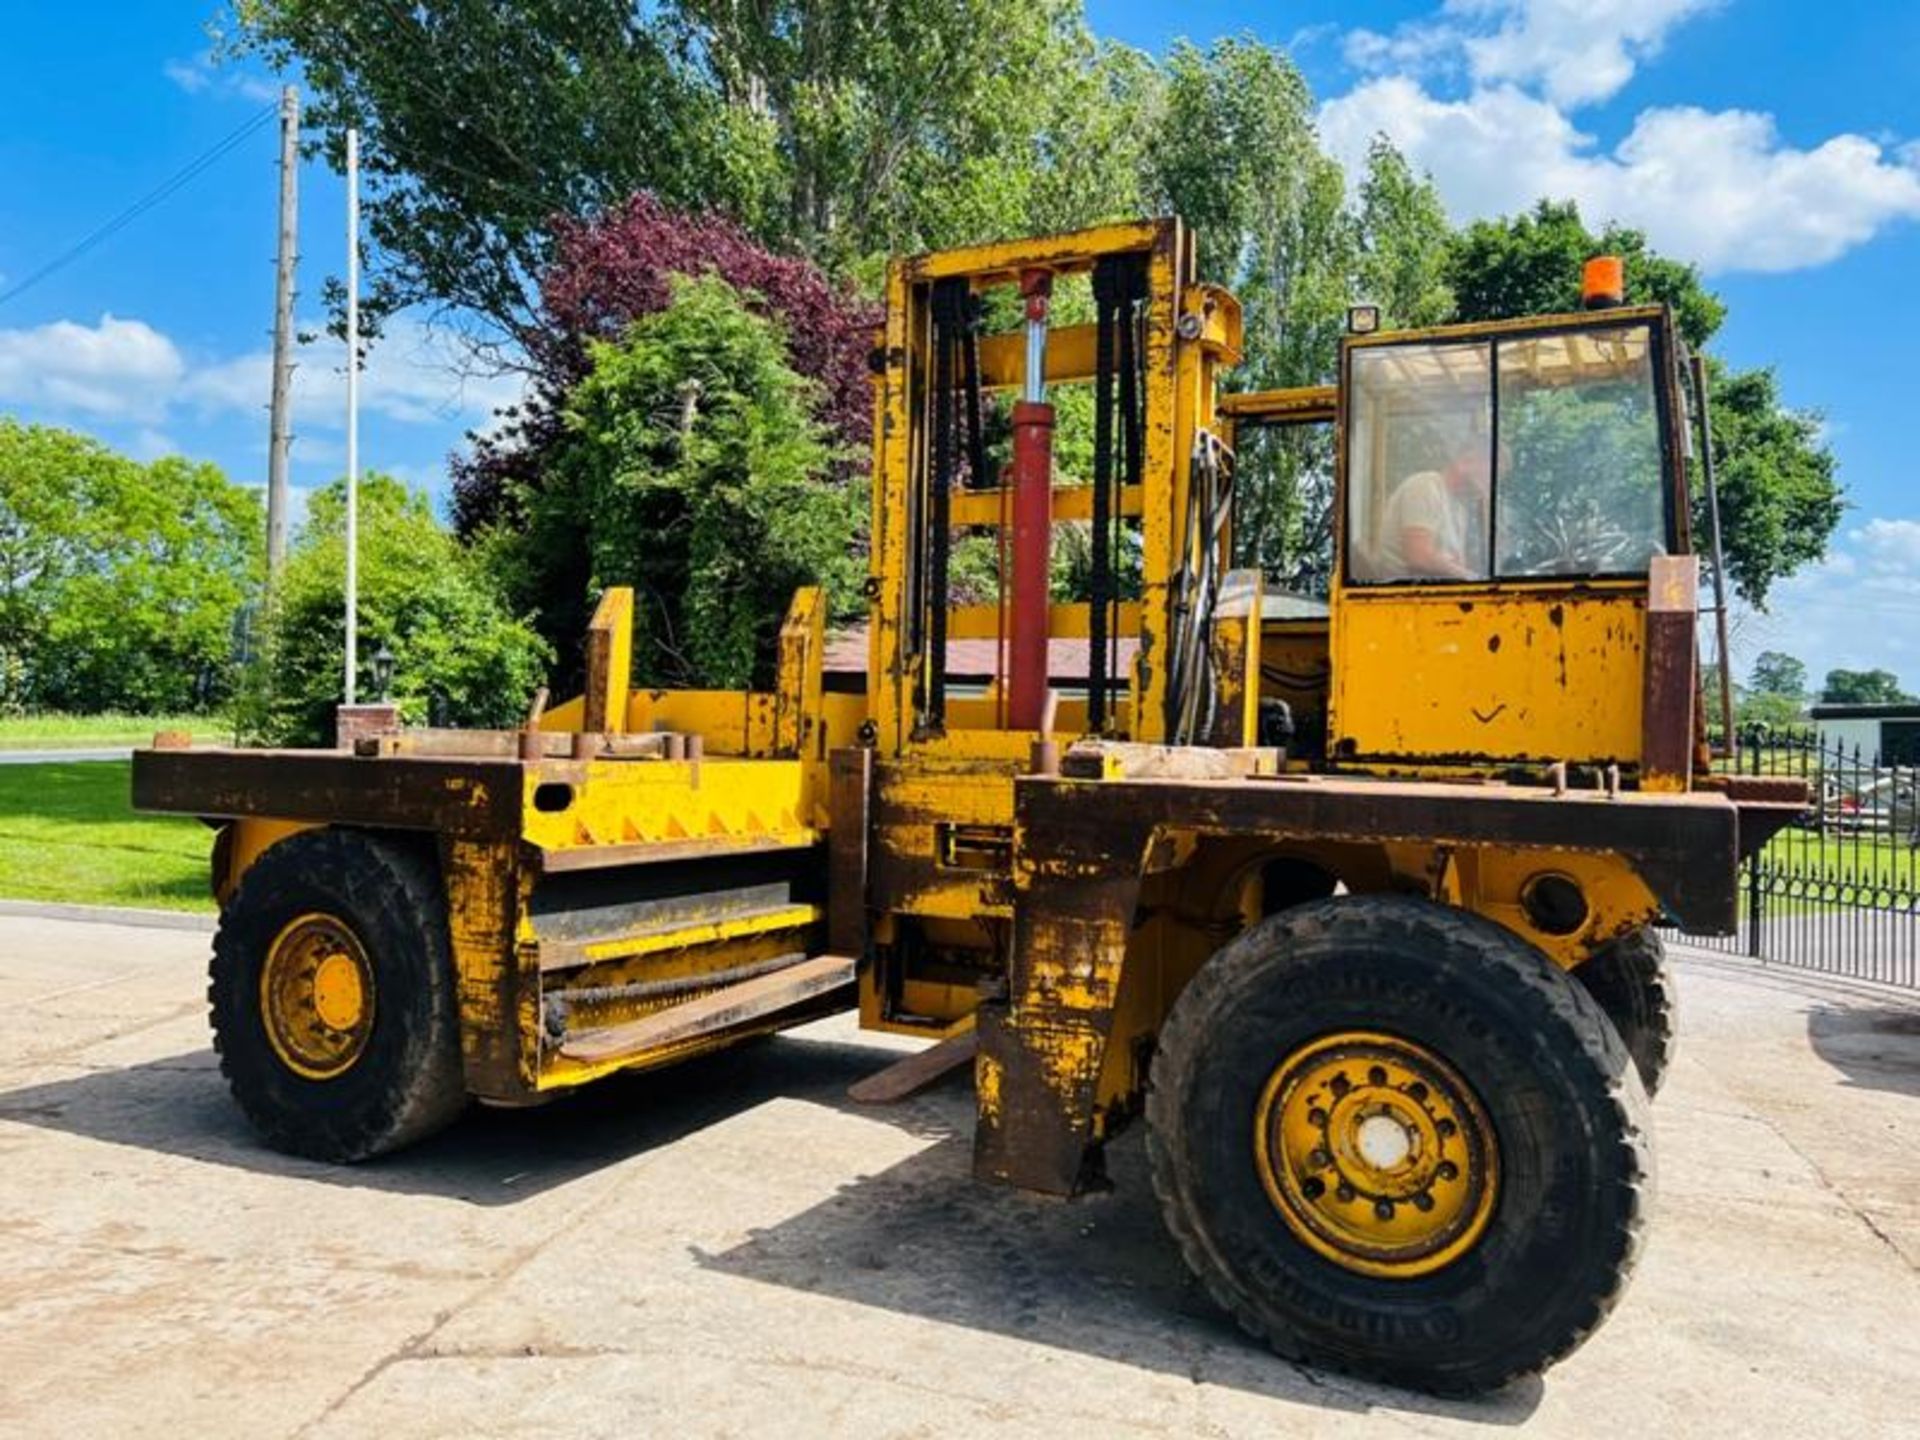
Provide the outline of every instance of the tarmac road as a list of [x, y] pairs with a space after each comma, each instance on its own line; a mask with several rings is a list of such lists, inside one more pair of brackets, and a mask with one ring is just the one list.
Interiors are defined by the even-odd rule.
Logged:
[[5, 1436], [826, 1435], [1379, 1435], [1508, 1432], [1558, 1436], [1882, 1436], [1920, 1427], [1920, 998], [1702, 958], [1682, 963], [1684, 1048], [1656, 1111], [1662, 1180], [1651, 1244], [1622, 1308], [1592, 1342], [1545, 1378], [1474, 1403], [1442, 1402], [1291, 1367], [1250, 1346], [1187, 1280], [1152, 1210], [1137, 1135], [1115, 1147], [1115, 1193], [1068, 1206], [975, 1187], [967, 1173], [971, 1097], [957, 1081], [889, 1111], [851, 1107], [844, 1089], [895, 1053], [839, 1018], [733, 1056], [601, 1087], [573, 1103], [527, 1112], [476, 1111], [451, 1132], [390, 1161], [339, 1171], [260, 1149], [225, 1096], [204, 1029], [204, 933], [14, 915], [0, 917], [0, 1427]]

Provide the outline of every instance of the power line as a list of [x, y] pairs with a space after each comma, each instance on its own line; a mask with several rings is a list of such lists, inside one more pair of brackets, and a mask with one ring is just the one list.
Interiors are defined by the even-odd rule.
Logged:
[[105, 241], [185, 186], [276, 116], [279, 107], [277, 102], [265, 107], [235, 130], [125, 209], [0, 295], [0, 305], [6, 304]]

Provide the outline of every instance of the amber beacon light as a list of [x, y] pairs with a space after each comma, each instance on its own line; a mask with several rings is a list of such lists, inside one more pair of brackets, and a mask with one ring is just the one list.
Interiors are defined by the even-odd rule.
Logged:
[[1624, 265], [1620, 256], [1599, 256], [1588, 260], [1584, 267], [1582, 283], [1582, 308], [1593, 310], [1617, 307], [1624, 303]]

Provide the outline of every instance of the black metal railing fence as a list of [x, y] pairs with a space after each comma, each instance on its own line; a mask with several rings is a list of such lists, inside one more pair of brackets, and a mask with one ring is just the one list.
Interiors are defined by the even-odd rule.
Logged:
[[1890, 763], [1867, 747], [1840, 742], [1812, 729], [1755, 729], [1742, 734], [1734, 766], [1746, 774], [1804, 777], [1810, 788], [1809, 810], [1743, 864], [1740, 927], [1735, 936], [1683, 936], [1688, 944], [1857, 979], [1911, 987], [1920, 986], [1920, 764]]

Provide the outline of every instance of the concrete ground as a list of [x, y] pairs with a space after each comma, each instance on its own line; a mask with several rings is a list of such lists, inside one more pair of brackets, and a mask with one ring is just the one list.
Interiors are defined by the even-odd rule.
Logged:
[[1473, 1403], [1443, 1402], [1302, 1370], [1249, 1347], [1188, 1282], [1153, 1213], [1137, 1136], [1116, 1148], [1116, 1194], [1068, 1206], [977, 1188], [967, 1176], [970, 1097], [954, 1082], [894, 1110], [859, 1111], [842, 1095], [888, 1055], [840, 1019], [731, 1057], [602, 1087], [574, 1103], [529, 1113], [475, 1112], [452, 1132], [388, 1162], [339, 1171], [263, 1151], [229, 1104], [206, 1042], [200, 934], [15, 916], [0, 927], [0, 1435], [612, 1435], [1453, 1434], [1514, 1429], [1569, 1436], [1790, 1434], [1801, 1440], [1920, 1432], [1920, 1000], [1703, 958], [1683, 961], [1683, 1057], [1657, 1108], [1662, 1183], [1651, 1246], [1624, 1304], [1594, 1341], [1543, 1379]]

